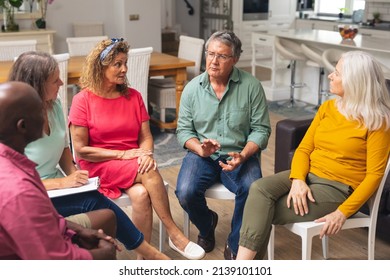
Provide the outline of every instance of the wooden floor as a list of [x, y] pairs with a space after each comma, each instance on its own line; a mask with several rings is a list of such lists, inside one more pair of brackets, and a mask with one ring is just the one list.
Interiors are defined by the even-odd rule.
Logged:
[[[329, 247], [330, 259], [355, 260], [363, 260], [367, 259], [367, 231], [363, 229], [344, 230], [336, 236], [330, 238]], [[206, 255], [205, 260], [223, 260], [223, 253], [225, 241], [230, 230], [231, 217], [234, 205], [232, 201], [227, 201], [208, 199], [208, 206], [219, 214], [219, 221], [216, 230], [216, 246], [214, 250]], [[277, 227], [275, 241], [275, 260], [297, 260], [301, 259], [301, 242], [299, 237], [291, 233], [282, 227]], [[179, 166], [175, 166], [160, 170], [163, 177], [169, 184], [169, 194], [170, 206], [173, 217], [178, 226], [182, 229], [183, 219], [183, 211], [174, 193], [175, 189]], [[284, 118], [270, 112], [271, 119], [272, 131], [268, 147], [262, 154], [262, 168], [263, 176], [267, 176], [273, 174], [274, 164], [274, 130], [276, 122]], [[377, 238], [376, 243], [375, 259], [384, 260], [390, 260], [390, 244], [383, 241]], [[312, 259], [318, 260], [322, 259], [321, 243], [318, 237], [313, 237], [313, 244]], [[158, 245], [158, 220], [155, 215], [152, 244], [157, 247]], [[184, 259], [166, 245], [165, 253], [173, 259]], [[198, 231], [192, 224], [190, 239], [196, 243]]]

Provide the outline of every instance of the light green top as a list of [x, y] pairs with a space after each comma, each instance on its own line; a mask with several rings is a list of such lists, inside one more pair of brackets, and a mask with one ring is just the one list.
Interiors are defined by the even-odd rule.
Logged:
[[25, 150], [25, 154], [29, 159], [38, 164], [37, 169], [41, 179], [58, 178], [63, 176], [62, 172], [58, 168], [57, 166], [62, 155], [64, 148], [69, 147], [69, 141], [66, 135], [66, 129], [64, 117], [60, 100], [58, 99], [54, 102], [52, 110], [48, 110], [48, 118], [50, 129], [50, 136], [44, 133], [42, 138], [28, 144]]
[[221, 145], [221, 149], [211, 156], [212, 160], [231, 152], [241, 152], [245, 145], [250, 141], [258, 145], [261, 151], [266, 148], [271, 131], [267, 102], [263, 88], [259, 80], [258, 80], [249, 73], [234, 67], [229, 79], [227, 87], [222, 99], [219, 101], [209, 81], [209, 77], [207, 71], [196, 77], [187, 84], [184, 89], [181, 98], [177, 129], [177, 136], [179, 143], [183, 146], [190, 139], [195, 137], [202, 141], [205, 139], [216, 139]]

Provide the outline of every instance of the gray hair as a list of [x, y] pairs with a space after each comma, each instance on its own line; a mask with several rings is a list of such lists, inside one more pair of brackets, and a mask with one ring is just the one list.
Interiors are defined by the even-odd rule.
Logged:
[[205, 45], [205, 49], [207, 50], [210, 42], [215, 40], [219, 41], [225, 45], [229, 46], [232, 50], [232, 54], [235, 58], [239, 58], [242, 52], [241, 46], [242, 46], [241, 40], [236, 36], [234, 32], [227, 30], [223, 30], [225, 31], [218, 31], [212, 34], [207, 41]]
[[340, 60], [342, 60], [341, 74], [342, 80], [342, 85], [344, 89], [344, 96], [336, 101], [340, 112], [349, 119], [358, 121], [362, 125], [370, 131], [386, 128], [390, 128], [390, 98], [381, 64], [371, 55], [362, 51], [350, 51], [343, 54]]

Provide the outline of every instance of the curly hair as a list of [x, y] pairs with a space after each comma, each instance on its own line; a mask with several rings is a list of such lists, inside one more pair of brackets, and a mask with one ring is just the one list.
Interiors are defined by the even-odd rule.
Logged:
[[[94, 49], [89, 53], [86, 59], [79, 82], [81, 88], [84, 89], [86, 88], [92, 91], [97, 92], [101, 91], [103, 86], [104, 74], [105, 69], [113, 62], [116, 56], [120, 53], [124, 53], [127, 55], [130, 48], [129, 44], [125, 41], [121, 40], [108, 39], [102, 41], [96, 45]], [[125, 83], [117, 85], [117, 89], [122, 95], [126, 96], [128, 93], [128, 82], [126, 77]], [[102, 51], [108, 50], [107, 54], [101, 57]]]

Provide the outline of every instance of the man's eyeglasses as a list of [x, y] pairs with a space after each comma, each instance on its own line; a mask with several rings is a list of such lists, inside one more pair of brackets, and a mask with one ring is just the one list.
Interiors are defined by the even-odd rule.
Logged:
[[205, 54], [207, 58], [211, 60], [215, 58], [214, 57], [220, 61], [224, 62], [228, 60], [228, 59], [233, 57], [234, 56], [230, 55], [217, 54], [213, 52], [205, 51]]

